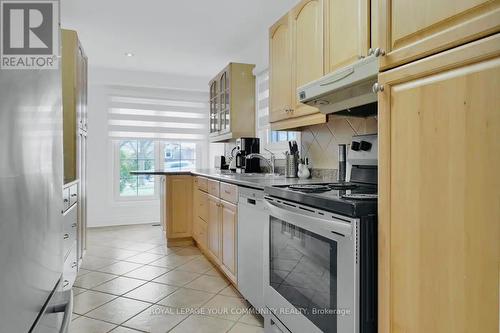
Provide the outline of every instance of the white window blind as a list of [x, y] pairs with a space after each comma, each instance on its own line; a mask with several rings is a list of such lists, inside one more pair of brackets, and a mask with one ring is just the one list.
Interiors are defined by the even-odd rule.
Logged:
[[108, 126], [109, 136], [114, 139], [150, 139], [184, 141], [206, 141], [208, 130], [208, 92], [193, 91], [170, 89], [142, 88], [115, 86], [108, 86]]

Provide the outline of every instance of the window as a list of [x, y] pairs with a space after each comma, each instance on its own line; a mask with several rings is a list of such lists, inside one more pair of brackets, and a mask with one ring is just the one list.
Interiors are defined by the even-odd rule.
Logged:
[[204, 91], [120, 86], [110, 84], [107, 88], [108, 102], [108, 134], [114, 148], [113, 184], [114, 188], [113, 194], [115, 200], [153, 200], [158, 198], [159, 192], [159, 177], [144, 175], [130, 175], [130, 171], [139, 170], [168, 170], [172, 171], [193, 169], [200, 166], [208, 145], [208, 93]]
[[184, 142], [177, 143], [166, 142], [164, 145], [164, 170], [170, 171], [183, 170], [190, 170], [196, 168], [196, 143], [182, 143]]
[[130, 175], [130, 171], [139, 170], [155, 170], [155, 143], [151, 140], [124, 140], [119, 142], [119, 173], [120, 171], [119, 188], [120, 196], [132, 197], [135, 196], [155, 196], [155, 181], [154, 176], [142, 175]]
[[266, 70], [257, 75], [256, 80], [257, 102], [256, 100], [257, 110], [257, 117], [256, 132], [261, 141], [261, 151], [265, 153], [264, 147], [265, 148], [278, 155], [288, 150], [288, 141], [293, 140], [298, 141], [300, 147], [300, 132], [290, 131], [271, 131], [269, 123], [269, 75], [268, 70]]

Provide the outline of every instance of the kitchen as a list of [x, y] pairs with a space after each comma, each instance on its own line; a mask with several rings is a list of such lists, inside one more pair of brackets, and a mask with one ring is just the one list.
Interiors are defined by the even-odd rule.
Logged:
[[[500, 1], [399, 2], [387, 0], [326, 0], [171, 2], [134, 3], [127, 1], [1, 1], [2, 57], [0, 72], [0, 152], [0, 268], [0, 332], [499, 332], [500, 270], [500, 141], [495, 136], [500, 130]], [[36, 69], [22, 61], [25, 55], [36, 55]]]

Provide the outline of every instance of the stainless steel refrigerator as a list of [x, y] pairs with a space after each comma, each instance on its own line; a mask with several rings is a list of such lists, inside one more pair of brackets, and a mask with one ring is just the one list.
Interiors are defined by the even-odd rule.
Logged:
[[63, 252], [62, 195], [63, 179], [62, 106], [61, 71], [53, 69], [31, 70], [0, 70], [0, 333], [43, 332], [66, 332], [70, 320], [72, 301], [71, 291], [63, 292], [60, 286], [63, 263]]

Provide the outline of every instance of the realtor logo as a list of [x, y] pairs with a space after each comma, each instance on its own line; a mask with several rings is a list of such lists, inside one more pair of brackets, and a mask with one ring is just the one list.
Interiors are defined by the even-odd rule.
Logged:
[[51, 69], [58, 68], [59, 61], [58, 57], [59, 53], [59, 0], [40, 1], [10, 0], [0, 0], [0, 45], [1, 49], [0, 58], [0, 69]]

